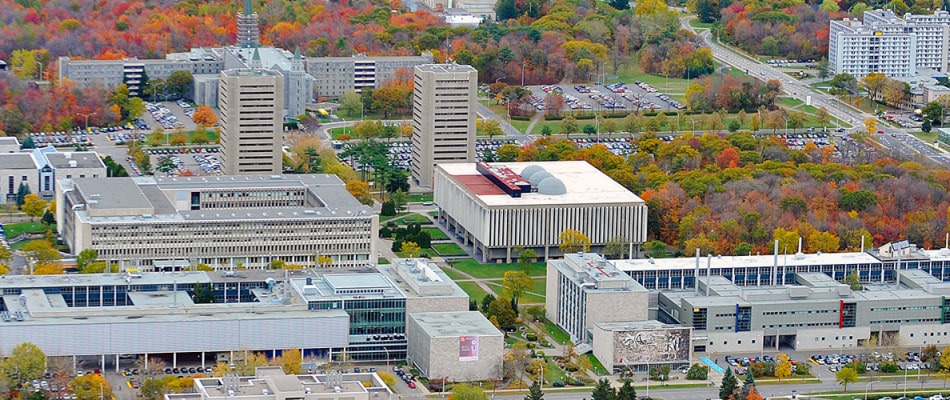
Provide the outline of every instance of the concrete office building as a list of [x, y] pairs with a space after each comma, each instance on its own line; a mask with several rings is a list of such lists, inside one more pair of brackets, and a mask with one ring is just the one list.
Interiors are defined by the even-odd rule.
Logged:
[[648, 319], [648, 291], [627, 275], [615, 268], [612, 263], [593, 253], [580, 253], [576, 254], [565, 254], [562, 260], [548, 260], [547, 266], [545, 306], [547, 318], [566, 331], [574, 343], [589, 343], [592, 339], [591, 330], [596, 322], [641, 321]]
[[413, 179], [422, 186], [431, 186], [433, 182], [433, 169], [435, 164], [446, 163], [470, 163], [475, 161], [475, 125], [477, 97], [477, 72], [472, 66], [451, 64], [431, 64], [416, 67], [414, 71], [414, 90], [412, 98], [412, 156], [411, 172]]
[[502, 378], [502, 369], [505, 352], [504, 335], [478, 311], [464, 311], [462, 312], [441, 312], [419, 313], [410, 315], [407, 328], [409, 361], [418, 368], [421, 374], [429, 379], [446, 379], [457, 382], [495, 380]]
[[911, 32], [916, 35], [916, 47], [912, 49], [916, 54], [916, 65], [918, 69], [929, 69], [939, 72], [946, 72], [948, 63], [948, 48], [950, 48], [950, 13], [945, 10], [936, 10], [932, 15], [921, 15], [907, 14], [902, 18], [898, 16], [891, 10], [869, 10], [864, 13], [864, 24], [871, 27], [875, 30], [887, 33], [906, 33]]
[[306, 57], [306, 70], [314, 79], [314, 85], [316, 96], [324, 98], [336, 98], [351, 90], [360, 92], [364, 89], [375, 89], [381, 87], [387, 82], [395, 78], [396, 73], [400, 68], [411, 74], [416, 66], [434, 63], [433, 54], [425, 52], [418, 56], [368, 56], [360, 54], [349, 57]]
[[830, 21], [829, 50], [829, 68], [833, 74], [848, 73], [859, 79], [873, 72], [883, 73], [889, 77], [909, 77], [917, 74], [917, 59], [918, 35], [914, 32], [879, 28], [874, 25], [867, 25], [856, 19]]
[[789, 347], [799, 350], [811, 350], [852, 348], [863, 344], [873, 336], [880, 343], [899, 343], [903, 346], [945, 345], [950, 342], [950, 310], [947, 296], [950, 292], [950, 285], [921, 270], [913, 269], [900, 271], [900, 284], [866, 284], [861, 291], [852, 291], [850, 287], [818, 272], [796, 273], [794, 285], [741, 288], [722, 277], [701, 277], [699, 291], [663, 291], [659, 293], [659, 320], [679, 324], [694, 328], [694, 352], [730, 352]]
[[305, 266], [316, 266], [319, 257], [329, 257], [333, 266], [350, 267], [375, 264], [378, 217], [372, 209], [360, 203], [347, 192], [342, 181], [332, 175], [231, 176], [174, 178], [148, 177], [126, 178], [76, 178], [57, 181], [57, 231], [75, 254], [85, 249], [97, 249], [100, 260], [119, 264], [122, 269], [131, 267], [153, 269], [158, 261], [182, 261], [190, 266], [202, 263], [217, 267], [267, 268], [274, 259]]
[[[226, 175], [259, 174], [280, 174], [282, 169], [283, 151], [282, 153], [284, 83], [280, 74], [271, 70], [259, 69], [233, 69], [222, 71], [218, 93], [218, 99], [222, 169]], [[253, 54], [259, 60], [258, 51]]]
[[559, 234], [568, 229], [577, 229], [590, 239], [592, 252], [599, 252], [609, 240], [619, 238], [634, 253], [646, 239], [647, 208], [644, 201], [585, 161], [561, 161], [557, 162], [480, 163], [438, 164], [435, 169], [434, 201], [439, 207], [439, 221], [466, 246], [471, 246], [474, 255], [484, 261], [509, 261], [516, 257], [512, 249], [517, 246], [534, 249], [542, 259], [561, 256]]
[[164, 394], [164, 400], [225, 400], [237, 397], [247, 400], [282, 400], [287, 399], [310, 400], [392, 400], [392, 393], [383, 380], [375, 373], [351, 373], [288, 375], [279, 367], [257, 367], [254, 377], [242, 377], [232, 372], [220, 378], [204, 378], [194, 379], [194, 389], [192, 393]]

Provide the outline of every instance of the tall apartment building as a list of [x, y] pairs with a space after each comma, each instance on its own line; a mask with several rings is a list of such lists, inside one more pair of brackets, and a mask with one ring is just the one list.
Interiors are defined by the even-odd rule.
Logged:
[[477, 77], [477, 71], [472, 66], [452, 64], [431, 64], [414, 67], [414, 91], [412, 99], [412, 161], [411, 170], [413, 179], [422, 186], [431, 186], [433, 182], [433, 171], [435, 163], [472, 163], [475, 157], [475, 116]]
[[915, 33], [917, 38], [916, 47], [911, 50], [916, 51], [916, 68], [927, 68], [942, 72], [947, 71], [948, 59], [948, 47], [950, 47], [950, 13], [944, 10], [937, 10], [933, 15], [922, 15], [906, 14], [902, 20], [892, 10], [872, 10], [864, 12], [864, 24], [873, 27], [874, 30], [889, 33]]
[[249, 174], [280, 174], [282, 167], [282, 123], [284, 94], [283, 79], [279, 72], [263, 69], [235, 69], [222, 71], [220, 81], [218, 94], [219, 122], [221, 126], [220, 139], [223, 171], [228, 175]]
[[918, 34], [912, 31], [905, 31], [888, 28], [880, 29], [875, 25], [865, 25], [859, 19], [847, 19], [830, 22], [829, 51], [829, 67], [834, 74], [847, 73], [859, 79], [873, 72], [883, 73], [889, 77], [907, 77], [917, 75]]

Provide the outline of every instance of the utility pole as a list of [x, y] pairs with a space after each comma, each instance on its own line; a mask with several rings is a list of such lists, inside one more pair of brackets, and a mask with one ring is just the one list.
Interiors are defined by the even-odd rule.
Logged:
[[83, 116], [85, 119], [85, 129], [88, 133], [89, 126], [88, 124], [89, 118], [90, 116], [97, 115], [96, 111], [91, 113], [78, 113], [75, 115], [79, 116]]

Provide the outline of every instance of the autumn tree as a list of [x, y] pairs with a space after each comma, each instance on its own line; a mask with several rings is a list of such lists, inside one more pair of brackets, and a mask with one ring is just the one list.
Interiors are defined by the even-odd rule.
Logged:
[[884, 73], [877, 72], [873, 72], [860, 79], [860, 87], [866, 90], [869, 99], [873, 101], [880, 100], [880, 96], [886, 86], [887, 78]]
[[586, 252], [590, 249], [591, 243], [589, 238], [579, 230], [573, 229], [566, 229], [559, 234], [559, 247], [563, 253], [568, 254], [566, 253]]
[[24, 200], [24, 204], [21, 206], [21, 210], [31, 218], [31, 223], [36, 217], [40, 217], [47, 208], [47, 201], [40, 199], [38, 195], [32, 193], [25, 196]]
[[560, 131], [564, 134], [569, 138], [570, 134], [578, 132], [578, 125], [577, 121], [574, 117], [570, 115], [561, 120], [560, 125]]
[[83, 250], [77, 255], [75, 260], [76, 264], [76, 268], [81, 272], [88, 266], [93, 263], [97, 261], [98, 255], [98, 251], [92, 248], [88, 248]]
[[421, 248], [417, 243], [410, 241], [403, 241], [400, 250], [406, 258], [414, 258], [418, 256], [421, 252]]
[[843, 368], [835, 374], [836, 382], [844, 387], [845, 393], [849, 384], [857, 382], [858, 378], [858, 372], [852, 367], [848, 366]]
[[70, 384], [72, 391], [77, 400], [90, 400], [113, 399], [111, 387], [109, 383], [102, 374], [86, 374], [82, 376], [74, 378]]
[[34, 269], [34, 272], [41, 267], [54, 265], [58, 265], [61, 258], [59, 251], [54, 248], [50, 242], [43, 240], [36, 240], [30, 242], [24, 246], [22, 250], [24, 254], [33, 265]]
[[284, 350], [276, 361], [276, 365], [279, 365], [286, 374], [291, 375], [297, 375], [301, 373], [302, 367], [302, 354], [299, 348], [290, 349]]
[[367, 182], [356, 180], [348, 182], [345, 186], [347, 191], [352, 195], [359, 201], [364, 204], [370, 205], [373, 204], [373, 199], [370, 193], [369, 189], [369, 185]]
[[34, 344], [29, 342], [25, 342], [17, 345], [7, 357], [0, 362], [0, 373], [4, 379], [14, 387], [19, 387], [23, 384], [32, 380], [42, 378], [47, 366], [47, 360], [46, 356], [40, 348]]
[[363, 111], [363, 103], [359, 93], [354, 90], [348, 90], [339, 97], [340, 111], [347, 114], [350, 119], [362, 111]]
[[511, 297], [518, 304], [521, 295], [527, 291], [532, 289], [534, 284], [533, 279], [526, 273], [522, 271], [505, 271], [502, 287], [507, 295]]
[[484, 134], [488, 135], [490, 140], [495, 136], [503, 134], [503, 132], [499, 121], [495, 119], [486, 119], [482, 124], [482, 129]]
[[456, 400], [486, 400], [489, 398], [481, 387], [469, 385], [468, 383], [458, 383], [453, 386], [452, 389], [451, 399]]
[[781, 381], [786, 378], [790, 377], [792, 374], [792, 365], [789, 356], [785, 353], [780, 353], [776, 359], [775, 376]]
[[194, 113], [192, 118], [195, 123], [201, 126], [206, 127], [214, 126], [217, 122], [217, 117], [213, 110], [209, 106], [205, 105], [199, 105], [196, 109]]
[[408, 94], [405, 89], [389, 86], [391, 87], [384, 87], [374, 90], [372, 94], [373, 103], [372, 104], [373, 109], [383, 112], [384, 118], [388, 119], [393, 112], [406, 107]]

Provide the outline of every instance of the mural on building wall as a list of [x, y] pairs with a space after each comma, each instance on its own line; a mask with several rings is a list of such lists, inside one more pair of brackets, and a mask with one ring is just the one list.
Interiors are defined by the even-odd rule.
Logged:
[[667, 328], [665, 329], [646, 329], [614, 332], [614, 359], [617, 364], [635, 364], [657, 362], [688, 362], [690, 358], [690, 346], [691, 328]]

